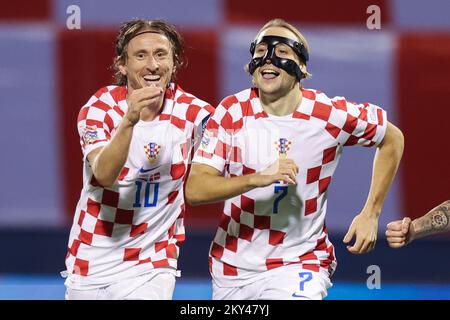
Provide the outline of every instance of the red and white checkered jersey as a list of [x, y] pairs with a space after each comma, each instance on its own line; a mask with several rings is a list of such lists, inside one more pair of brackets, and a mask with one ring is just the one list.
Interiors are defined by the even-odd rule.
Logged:
[[223, 99], [208, 123], [201, 142], [193, 161], [214, 167], [228, 177], [239, 176], [262, 171], [279, 158], [287, 157], [294, 160], [299, 168], [296, 185], [288, 185], [280, 182], [263, 188], [257, 188], [236, 197], [226, 200], [223, 214], [210, 250], [210, 270], [214, 280], [220, 286], [238, 286], [253, 281], [266, 271], [285, 265], [302, 264], [304, 268], [316, 271], [334, 272], [336, 263], [333, 246], [328, 239], [325, 221], [327, 202], [327, 190], [345, 145], [377, 146], [385, 135], [387, 120], [385, 110], [370, 103], [356, 104], [341, 97], [330, 98], [320, 91], [301, 88], [303, 97], [296, 111], [286, 116], [276, 116], [268, 114], [262, 108], [257, 89], [248, 89]]
[[78, 128], [84, 159], [84, 184], [76, 210], [70, 235], [66, 266], [72, 286], [100, 285], [140, 274], [162, 267], [176, 270], [179, 247], [185, 239], [184, 224], [183, 218], [185, 209], [183, 188], [187, 167], [192, 155], [193, 142], [210, 116], [214, 109], [207, 103], [182, 90], [179, 86], [172, 84], [166, 91], [162, 113], [154, 120], [149, 122], [139, 121], [134, 128], [127, 159], [118, 179], [111, 187], [104, 188], [97, 183], [86, 157], [93, 149], [106, 145], [114, 135], [128, 107], [126, 100], [126, 87], [110, 86], [101, 89], [81, 108], [78, 118]]

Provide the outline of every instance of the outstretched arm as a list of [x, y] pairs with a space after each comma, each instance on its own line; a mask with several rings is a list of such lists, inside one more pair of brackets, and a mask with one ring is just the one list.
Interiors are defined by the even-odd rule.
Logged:
[[216, 169], [208, 165], [196, 163], [193, 164], [186, 185], [186, 201], [191, 205], [197, 205], [222, 201], [244, 193], [255, 188], [267, 186], [277, 181], [283, 181], [289, 184], [295, 184], [298, 172], [298, 168], [292, 159], [283, 159], [277, 161], [264, 171], [257, 173], [234, 177], [222, 177], [220, 172]]
[[356, 240], [353, 246], [346, 246], [349, 251], [356, 254], [370, 252], [375, 246], [377, 237], [378, 225], [378, 221], [386, 195], [396, 173], [403, 153], [404, 143], [403, 133], [396, 127], [388, 122], [385, 136], [376, 153], [374, 161], [372, 179], [369, 193], [364, 207], [360, 214], [355, 217], [344, 239], [344, 243], [349, 243], [356, 234]]
[[411, 222], [411, 219], [407, 217], [401, 220], [390, 222], [387, 226], [386, 235], [389, 246], [393, 248], [400, 248], [412, 242], [413, 240], [428, 236], [450, 231], [450, 200], [447, 200], [431, 210], [426, 214], [421, 217], [416, 219]]

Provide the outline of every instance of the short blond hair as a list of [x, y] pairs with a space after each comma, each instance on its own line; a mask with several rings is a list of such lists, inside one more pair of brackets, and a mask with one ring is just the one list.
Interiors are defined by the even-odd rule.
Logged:
[[[306, 39], [300, 31], [292, 25], [283, 19], [279, 18], [275, 18], [267, 22], [258, 32], [254, 40], [258, 39], [259, 35], [265, 30], [272, 27], [281, 27], [287, 29], [295, 34], [297, 38], [297, 41], [303, 44], [308, 53], [309, 56], [310, 52], [310, 47], [307, 40]], [[313, 75], [307, 71], [306, 61], [304, 61], [300, 56], [300, 62], [302, 66], [303, 64], [304, 70], [305, 78], [309, 78]], [[245, 67], [245, 68], [248, 73], [248, 63]]]

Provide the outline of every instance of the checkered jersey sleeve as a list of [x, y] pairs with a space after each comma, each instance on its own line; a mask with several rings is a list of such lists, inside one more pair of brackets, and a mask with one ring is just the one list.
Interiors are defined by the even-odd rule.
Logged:
[[232, 120], [231, 116], [226, 108], [220, 104], [215, 110], [213, 114], [208, 120], [199, 146], [195, 154], [193, 161], [195, 163], [205, 164], [213, 167], [223, 173], [226, 164], [229, 164], [232, 138]]
[[363, 103], [359, 104], [345, 100], [344, 98], [338, 97], [331, 99], [336, 112], [334, 114], [341, 118], [337, 121], [340, 123], [339, 133], [335, 136], [343, 146], [359, 145], [367, 147], [378, 146], [384, 138], [387, 126], [387, 115], [385, 110], [378, 106], [370, 103]]
[[194, 142], [194, 152], [197, 151], [204, 133], [206, 129], [207, 124], [211, 116], [214, 112], [214, 108], [210, 105], [207, 104], [200, 109], [197, 114], [194, 121], [194, 130], [193, 134]]
[[111, 134], [114, 128], [114, 122], [110, 114], [111, 106], [107, 103], [99, 99], [96, 94], [82, 107], [78, 115], [77, 123], [78, 131], [80, 138], [80, 142], [84, 158], [94, 149], [107, 145], [111, 138]]

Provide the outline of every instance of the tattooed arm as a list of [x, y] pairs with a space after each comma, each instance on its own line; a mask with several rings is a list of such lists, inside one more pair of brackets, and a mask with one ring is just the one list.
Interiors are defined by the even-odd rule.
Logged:
[[412, 221], [410, 218], [404, 218], [403, 221], [393, 221], [387, 225], [386, 235], [389, 246], [393, 248], [399, 248], [404, 246], [416, 239], [431, 235], [438, 234], [443, 232], [450, 231], [450, 200], [448, 200], [434, 208], [423, 216]]

